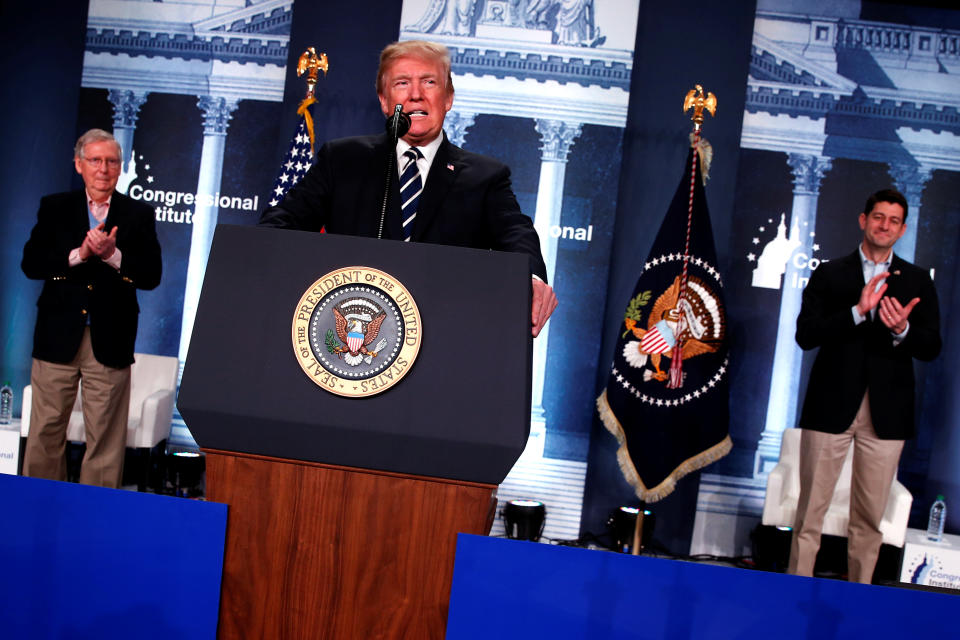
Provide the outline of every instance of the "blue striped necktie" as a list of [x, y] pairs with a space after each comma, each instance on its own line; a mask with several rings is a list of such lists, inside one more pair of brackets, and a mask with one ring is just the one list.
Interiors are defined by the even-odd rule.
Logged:
[[417, 164], [417, 159], [423, 157], [418, 148], [412, 147], [403, 154], [405, 165], [400, 177], [400, 186], [402, 217], [403, 240], [409, 243], [417, 208], [418, 202], [423, 189], [421, 177]]

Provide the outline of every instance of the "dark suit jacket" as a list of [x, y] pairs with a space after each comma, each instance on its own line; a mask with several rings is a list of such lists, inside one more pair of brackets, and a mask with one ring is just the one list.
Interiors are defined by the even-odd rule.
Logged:
[[70, 268], [68, 261], [70, 251], [81, 245], [90, 225], [84, 190], [42, 197], [36, 224], [24, 248], [22, 268], [27, 277], [45, 281], [37, 303], [38, 311], [34, 339], [33, 357], [51, 362], [68, 363], [77, 355], [88, 315], [94, 356], [104, 365], [121, 368], [132, 364], [139, 309], [135, 289], [154, 289], [159, 283], [162, 269], [160, 247], [156, 236], [153, 210], [149, 206], [115, 192], [112, 197], [106, 227], [117, 226], [117, 246], [123, 254], [119, 272], [93, 255], [84, 263]]
[[[531, 271], [546, 281], [546, 269], [540, 251], [539, 240], [530, 218], [522, 213], [510, 186], [510, 172], [507, 166], [491, 158], [466, 151], [450, 143], [445, 136], [433, 161], [419, 204], [411, 241], [526, 253], [530, 256]], [[260, 225], [316, 231], [325, 227], [328, 233], [373, 237], [378, 236], [387, 164], [391, 149], [386, 135], [337, 139], [327, 143], [318, 151], [314, 165], [278, 206], [265, 209], [260, 220]], [[395, 169], [391, 173], [389, 203], [382, 238], [402, 239], [398, 176]]]
[[921, 299], [909, 316], [909, 332], [902, 342], [894, 347], [891, 333], [878, 318], [868, 318], [858, 326], [854, 324], [851, 308], [856, 304], [865, 285], [859, 251], [848, 256], [824, 263], [814, 272], [803, 293], [802, 306], [797, 322], [796, 339], [802, 349], [820, 347], [811, 372], [799, 427], [839, 434], [851, 425], [865, 391], [869, 389], [871, 415], [875, 431], [881, 439], [906, 439], [915, 435], [913, 359], [931, 360], [938, 355], [941, 347], [938, 301], [934, 286], [926, 271], [893, 255], [885, 295], [896, 298], [903, 306], [916, 296]]

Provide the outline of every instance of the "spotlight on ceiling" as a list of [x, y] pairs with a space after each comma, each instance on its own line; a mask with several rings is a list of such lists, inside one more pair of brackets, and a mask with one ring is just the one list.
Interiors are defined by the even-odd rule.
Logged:
[[534, 541], [539, 541], [545, 525], [546, 508], [543, 502], [537, 500], [520, 499], [508, 501], [502, 512], [507, 538]]

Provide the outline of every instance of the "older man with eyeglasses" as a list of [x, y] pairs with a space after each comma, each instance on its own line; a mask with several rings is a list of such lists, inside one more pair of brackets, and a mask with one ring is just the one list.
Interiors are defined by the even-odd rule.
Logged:
[[161, 253], [156, 234], [152, 208], [115, 191], [121, 171], [121, 148], [111, 133], [93, 128], [80, 137], [74, 149], [74, 167], [83, 180], [85, 189], [46, 196], [41, 200], [36, 223], [25, 246], [21, 267], [28, 278], [45, 281], [38, 303], [31, 374], [32, 396], [30, 428], [24, 463], [24, 475], [66, 481], [65, 441], [69, 417], [77, 395], [79, 381], [83, 382], [82, 404], [86, 435], [86, 450], [80, 472], [80, 483], [111, 487], [121, 486], [130, 390], [130, 374], [139, 313], [136, 289], [155, 289], [161, 278]]

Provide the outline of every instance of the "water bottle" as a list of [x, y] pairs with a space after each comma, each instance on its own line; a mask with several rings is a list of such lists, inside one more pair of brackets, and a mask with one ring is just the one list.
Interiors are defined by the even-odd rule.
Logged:
[[12, 420], [13, 398], [13, 390], [6, 381], [0, 389], [0, 425], [10, 425]]
[[930, 510], [927, 531], [927, 536], [928, 540], [938, 542], [942, 540], [946, 515], [946, 508], [943, 495], [938, 495]]

